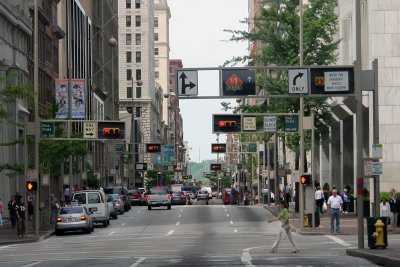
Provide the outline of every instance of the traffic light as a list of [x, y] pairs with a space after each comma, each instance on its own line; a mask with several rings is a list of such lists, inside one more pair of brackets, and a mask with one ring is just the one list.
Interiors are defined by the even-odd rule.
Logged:
[[312, 178], [311, 174], [303, 174], [300, 178], [300, 183], [303, 185], [312, 185]]
[[226, 144], [212, 144], [212, 151], [210, 152], [215, 153], [225, 153], [226, 151]]
[[219, 121], [219, 127], [222, 128], [232, 128], [236, 127], [236, 121]]
[[146, 152], [149, 153], [157, 153], [161, 152], [161, 144], [146, 144]]
[[241, 115], [233, 114], [213, 114], [213, 133], [222, 133], [237, 132], [241, 132]]
[[28, 191], [37, 191], [37, 182], [35, 181], [27, 181], [26, 183], [26, 187]]
[[107, 136], [118, 136], [120, 133], [120, 128], [103, 128], [103, 134]]
[[222, 169], [221, 164], [211, 164], [210, 166], [210, 170], [213, 171], [217, 171]]

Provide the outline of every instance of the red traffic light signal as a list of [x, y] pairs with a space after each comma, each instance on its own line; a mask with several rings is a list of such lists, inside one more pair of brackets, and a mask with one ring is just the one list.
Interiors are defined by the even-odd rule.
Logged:
[[311, 174], [303, 174], [300, 178], [300, 183], [303, 185], [312, 185], [312, 178]]
[[28, 191], [37, 191], [37, 182], [35, 181], [27, 181], [26, 183], [26, 187]]
[[215, 153], [225, 153], [226, 151], [226, 144], [212, 144], [212, 151], [210, 152]]
[[221, 169], [221, 164], [211, 164], [210, 166], [210, 170], [213, 171], [221, 170], [222, 168]]
[[161, 144], [146, 144], [146, 152], [149, 153], [157, 153], [161, 152]]
[[120, 128], [103, 128], [103, 134], [108, 135], [119, 135], [120, 132]]
[[235, 128], [236, 126], [236, 121], [219, 121], [219, 127], [222, 128]]

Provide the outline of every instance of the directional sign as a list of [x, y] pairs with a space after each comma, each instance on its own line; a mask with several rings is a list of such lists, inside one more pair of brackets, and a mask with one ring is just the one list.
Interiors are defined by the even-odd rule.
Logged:
[[277, 130], [277, 117], [275, 116], [265, 116], [264, 119], [264, 128], [265, 132], [276, 132]]
[[298, 117], [297, 115], [295, 116], [285, 116], [285, 132], [297, 132], [298, 130]]
[[187, 96], [198, 95], [198, 75], [197, 71], [187, 71], [189, 70], [183, 71], [179, 71], [178, 69], [177, 74], [177, 78], [178, 76], [177, 83], [178, 91], [180, 96]]
[[54, 122], [41, 122], [41, 137], [44, 138], [53, 138], [55, 137], [55, 133]]
[[292, 94], [308, 94], [308, 74], [307, 69], [290, 69], [289, 68], [288, 73], [289, 93]]
[[83, 123], [84, 131], [84, 138], [91, 139], [97, 139], [98, 135], [98, 127], [97, 122], [85, 122]]
[[223, 69], [221, 77], [222, 86], [221, 87], [223, 96], [236, 96], [255, 95], [255, 70], [251, 69]]

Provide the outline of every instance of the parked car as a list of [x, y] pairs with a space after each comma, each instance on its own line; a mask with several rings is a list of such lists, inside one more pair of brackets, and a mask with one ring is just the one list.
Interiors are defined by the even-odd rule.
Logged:
[[71, 198], [73, 202], [83, 206], [88, 210], [88, 212], [92, 213], [94, 223], [102, 223], [105, 228], [110, 224], [110, 214], [108, 210], [108, 206], [106, 196], [103, 190], [84, 190], [82, 191], [74, 192]]
[[110, 217], [114, 218], [112, 219], [117, 219], [118, 217], [116, 204], [113, 197], [111, 196], [113, 195], [106, 195], [107, 199], [108, 209], [109, 209]]
[[186, 192], [178, 191], [177, 192], [173, 192], [172, 195], [171, 204], [174, 205], [183, 205], [187, 204], [187, 197], [185, 193]]
[[124, 204], [119, 194], [110, 194], [110, 195], [113, 199], [116, 206], [116, 209], [119, 214], [124, 214], [125, 212]]
[[143, 205], [145, 204], [144, 197], [140, 190], [137, 188], [133, 188], [135, 189], [129, 189], [128, 192], [128, 196], [130, 200], [132, 206], [133, 205]]
[[128, 196], [128, 191], [126, 187], [122, 186], [116, 186], [114, 187], [107, 187], [103, 188], [104, 192], [107, 194], [119, 194], [124, 204], [124, 209], [125, 211], [129, 211], [131, 209], [131, 205], [130, 200]]
[[55, 232], [56, 235], [60, 235], [67, 231], [83, 231], [89, 235], [93, 230], [93, 217], [89, 213], [86, 207], [77, 205], [75, 206], [70, 206], [62, 207], [57, 215], [56, 219]]

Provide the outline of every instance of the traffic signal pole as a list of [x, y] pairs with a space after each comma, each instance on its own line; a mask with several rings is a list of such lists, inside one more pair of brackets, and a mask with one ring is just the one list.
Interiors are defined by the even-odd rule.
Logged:
[[[304, 135], [303, 130], [304, 104], [304, 100], [303, 96], [300, 97], [299, 118], [299, 135], [300, 139], [299, 168], [299, 172], [302, 176], [304, 172]], [[303, 64], [303, 0], [299, 0], [300, 10], [300, 23], [299, 27], [300, 31], [299, 36], [299, 50], [300, 58], [299, 63], [301, 67]], [[303, 230], [304, 228], [304, 187], [300, 183], [299, 188], [299, 196], [298, 200], [299, 202], [300, 224], [301, 225], [300, 229]]]

